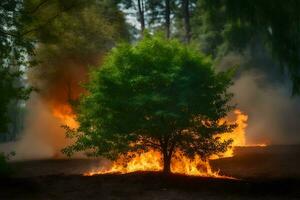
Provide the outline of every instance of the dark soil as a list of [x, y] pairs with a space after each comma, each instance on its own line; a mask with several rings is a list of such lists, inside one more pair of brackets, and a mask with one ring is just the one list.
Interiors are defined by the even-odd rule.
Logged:
[[300, 179], [300, 145], [277, 145], [279, 146], [257, 147], [240, 147], [235, 149], [235, 156], [231, 158], [226, 158], [222, 159], [214, 160], [210, 162], [213, 168], [220, 169], [221, 173], [227, 175], [235, 177], [242, 179], [284, 179], [295, 178]]
[[161, 173], [149, 172], [140, 172], [122, 175], [118, 174], [110, 175], [103, 175], [87, 177], [80, 175], [96, 166], [103, 164], [102, 160], [90, 160], [86, 159], [76, 160], [52, 160], [30, 161], [18, 162], [12, 163], [15, 173], [13, 177], [0, 179], [0, 199], [8, 200], [15, 199], [38, 199], [47, 200], [68, 199], [72, 200], [83, 199], [135, 199], [139, 200], [156, 199], [176, 200], [191, 199], [280, 199], [300, 199], [300, 146], [273, 146], [265, 148], [240, 148], [236, 149], [236, 156], [232, 158], [226, 158], [212, 161], [211, 163], [214, 169], [220, 169], [222, 174], [236, 177], [236, 180], [226, 179], [218, 179], [199, 177], [191, 177], [179, 175], [175, 175], [165, 176]]
[[21, 178], [6, 179], [1, 181], [0, 199], [51, 199], [55, 200], [60, 199], [68, 199], [72, 200], [81, 199], [178, 199], [270, 199], [295, 199], [300, 198], [300, 180], [291, 179], [279, 180], [250, 180], [252, 181], [242, 180], [214, 179], [210, 178], [189, 177], [177, 175], [167, 176], [157, 173], [146, 172], [148, 173], [136, 173], [121, 175], [104, 175], [88, 177], [80, 176], [53, 175], [41, 177]]

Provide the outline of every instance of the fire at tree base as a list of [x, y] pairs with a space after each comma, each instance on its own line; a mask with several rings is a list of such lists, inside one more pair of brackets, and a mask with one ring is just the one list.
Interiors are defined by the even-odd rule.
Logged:
[[[154, 150], [148, 150], [150, 151], [140, 153], [136, 152], [131, 152], [121, 157], [112, 163], [110, 167], [106, 167], [100, 166], [99, 168], [93, 169], [89, 171], [84, 174], [86, 176], [90, 176], [104, 174], [123, 174], [135, 172], [140, 171], [163, 171], [162, 155], [158, 152]], [[181, 153], [181, 152], [176, 151], [172, 158], [171, 165], [171, 172], [173, 173], [186, 175], [193, 176], [198, 176], [218, 178], [234, 178], [226, 176], [220, 174], [218, 170], [214, 171], [211, 167], [208, 160], [204, 162], [198, 155], [193, 159], [188, 158]], [[217, 136], [224, 140], [233, 139], [232, 146], [224, 153], [216, 155], [211, 156], [210, 159], [216, 159], [234, 156], [234, 146], [265, 146], [265, 144], [246, 145], [246, 131], [248, 116], [239, 110], [234, 110], [234, 119], [227, 119], [238, 125], [233, 132], [220, 135]]]
[[[128, 153], [126, 156], [121, 157], [116, 161], [112, 163], [111, 167], [108, 169], [101, 168], [92, 170], [84, 174], [85, 176], [89, 176], [103, 174], [118, 173], [123, 174], [140, 171], [163, 171], [162, 157], [160, 153], [153, 150], [151, 150], [140, 154], [135, 152]], [[189, 175], [194, 176], [219, 177], [225, 177], [220, 175], [218, 171], [213, 171], [210, 166], [208, 161], [203, 161], [198, 155], [192, 160], [184, 156], [180, 152], [176, 152], [171, 162], [171, 171], [172, 173]], [[127, 162], [125, 161], [130, 160]]]

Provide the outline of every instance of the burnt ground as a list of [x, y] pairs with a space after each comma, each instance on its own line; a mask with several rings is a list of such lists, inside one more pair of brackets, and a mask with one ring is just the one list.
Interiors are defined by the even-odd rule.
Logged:
[[12, 163], [15, 173], [13, 177], [9, 178], [2, 178], [0, 181], [0, 199], [68, 199], [72, 200], [81, 199], [170, 199], [178, 200], [183, 199], [300, 199], [300, 146], [272, 146], [264, 148], [253, 147], [241, 148], [236, 148], [236, 156], [232, 158], [227, 158], [211, 161], [211, 164], [214, 169], [220, 169], [220, 173], [238, 178], [237, 180], [223, 179], [218, 179], [199, 177], [190, 177], [179, 175], [172, 175], [167, 177], [159, 173], [151, 172], [141, 172], [122, 175], [102, 175], [89, 177], [81, 176], [80, 174], [96, 166], [103, 164], [98, 160], [90, 160], [84, 159], [78, 160], [52, 160], [30, 161], [18, 162]]
[[286, 179], [293, 178], [300, 179], [300, 145], [276, 145], [278, 146], [258, 147], [240, 147], [235, 149], [235, 155], [234, 157], [215, 160], [211, 161], [211, 164], [214, 169], [220, 169], [221, 174], [229, 175], [237, 178], [246, 179]]

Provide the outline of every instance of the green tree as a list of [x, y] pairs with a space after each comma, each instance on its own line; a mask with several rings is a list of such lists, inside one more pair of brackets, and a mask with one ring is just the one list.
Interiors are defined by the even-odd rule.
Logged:
[[66, 127], [68, 137], [76, 137], [76, 143], [64, 149], [64, 153], [70, 155], [75, 151], [90, 150], [89, 155], [102, 156], [113, 159], [130, 151], [145, 151], [149, 149], [154, 149], [162, 153], [165, 173], [170, 173], [170, 165], [172, 157], [175, 151], [180, 151], [191, 159], [197, 154], [206, 160], [209, 155], [220, 152], [224, 152], [231, 141], [222, 141], [213, 135], [232, 131], [235, 125], [230, 125], [226, 122], [220, 123], [220, 119], [226, 116], [233, 107], [228, 103], [233, 95], [226, 91], [231, 84], [231, 71], [216, 73], [212, 67], [211, 62], [196, 51], [173, 40], [166, 40], [158, 36], [152, 37], [147, 35], [144, 39], [133, 46], [126, 44], [120, 45], [112, 50], [102, 67], [91, 71], [89, 82], [84, 86], [88, 93], [82, 96], [77, 111], [77, 119], [80, 125], [78, 129], [73, 129]]

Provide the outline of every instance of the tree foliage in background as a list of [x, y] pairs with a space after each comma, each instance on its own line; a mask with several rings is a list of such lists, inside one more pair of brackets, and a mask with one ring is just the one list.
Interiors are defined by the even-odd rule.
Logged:
[[32, 38], [27, 37], [26, 31], [25, 31], [28, 20], [25, 14], [24, 8], [23, 1], [19, 0], [4, 0], [0, 2], [0, 95], [0, 132], [2, 133], [7, 131], [9, 122], [12, 120], [9, 117], [9, 111], [8, 107], [12, 100], [23, 100], [27, 98], [30, 90], [26, 88], [22, 82], [22, 73], [23, 75], [22, 67], [27, 67], [27, 56], [32, 55], [33, 51], [33, 42]]
[[12, 100], [23, 100], [27, 99], [30, 90], [16, 84], [19, 80], [21, 72], [11, 72], [6, 69], [0, 69], [0, 92], [1, 96], [0, 101], [0, 133], [5, 133], [3, 132], [7, 131], [8, 126], [7, 125], [11, 122], [11, 118], [9, 117], [8, 108], [8, 107]]
[[[206, 11], [207, 15], [215, 16], [206, 21], [211, 26], [217, 25], [217, 30], [222, 31], [223, 41], [223, 51], [233, 51], [242, 52], [247, 46], [250, 43], [258, 40], [268, 48], [274, 57], [284, 69], [288, 72], [293, 83], [293, 94], [296, 94], [300, 92], [300, 72], [299, 68], [300, 64], [300, 18], [299, 16], [300, 2], [291, 0], [287, 1], [277, 0], [266, 0], [262, 1], [258, 0], [245, 0], [241, 1], [237, 0], [221, 0], [213, 1], [205, 0], [202, 5]], [[214, 39], [220, 40], [219, 35]]]
[[[137, 1], [126, 0], [117, 2], [129, 3], [126, 5], [131, 5], [136, 2], [143, 2], [144, 14], [144, 20], [147, 28], [153, 31], [165, 27], [166, 35], [181, 39], [186, 42], [193, 41], [193, 43], [199, 43], [200, 48], [207, 54], [219, 59], [225, 57], [230, 52], [234, 52], [242, 55], [247, 50], [258, 43], [262, 44], [261, 47], [268, 49], [273, 58], [279, 65], [283, 67], [283, 72], [289, 74], [290, 78], [293, 83], [293, 94], [299, 93], [300, 89], [300, 80], [299, 67], [300, 63], [299, 48], [299, 31], [300, 21], [298, 13], [300, 2], [292, 0], [287, 1], [277, 0], [266, 0], [262, 1], [258, 0], [247, 0], [243, 1], [235, 0], [167, 0], [163, 1], [151, 0]], [[142, 18], [137, 14], [137, 19]]]
[[[17, 130], [17, 127], [20, 120], [16, 120], [21, 112], [20, 100], [26, 100], [28, 97], [31, 89], [24, 80], [24, 72], [27, 70], [28, 66], [32, 66], [36, 63], [33, 58], [35, 55], [35, 48], [38, 41], [37, 32], [44, 29], [46, 25], [51, 24], [53, 20], [59, 17], [64, 11], [72, 9], [76, 4], [78, 7], [80, 0], [65, 1], [51, 0], [4, 0], [0, 2], [0, 85], [0, 91], [1, 95], [0, 100], [0, 132], [9, 132]], [[59, 5], [57, 10], [46, 18], [42, 18], [38, 15], [47, 4], [55, 4]]]
[[[110, 49], [112, 48], [117, 41], [123, 40], [127, 41], [129, 38], [128, 28], [122, 12], [118, 10], [117, 5], [112, 1], [105, 1], [90, 0], [86, 1], [75, 1], [75, 4], [68, 5], [69, 9], [60, 10], [60, 1], [47, 3], [43, 7], [36, 15], [37, 19], [36, 24], [40, 24], [51, 16], [55, 16], [55, 13], [59, 12], [59, 17], [53, 19], [51, 23], [44, 25], [42, 29], [36, 30], [35, 35], [38, 41], [38, 45], [35, 58], [39, 64], [29, 72], [31, 83], [39, 89], [40, 95], [49, 99], [63, 103], [68, 103], [67, 101], [76, 99], [78, 95], [79, 82], [85, 79], [85, 75], [88, 70], [88, 66], [92, 65], [96, 65], [101, 61], [101, 57]], [[53, 92], [56, 92], [57, 96], [53, 96]]]
[[[164, 30], [167, 38], [174, 36], [179, 37], [183, 41], [189, 43], [192, 35], [191, 31], [190, 18], [191, 13], [196, 4], [197, 0], [139, 0], [114, 0], [121, 8], [121, 10], [131, 17], [133, 16], [139, 23], [139, 28], [142, 36], [145, 29], [151, 32], [161, 31]], [[173, 28], [176, 27], [176, 29]]]
[[157, 0], [115, 0], [115, 3], [120, 6], [121, 10], [125, 13], [130, 17], [136, 20], [139, 24], [140, 25], [136, 28], [140, 30], [140, 35], [142, 35], [145, 30], [145, 29], [149, 29], [152, 25], [156, 26], [160, 23], [161, 19], [163, 1]]
[[1, 132], [5, 132], [10, 118], [10, 112], [16, 112], [9, 109], [9, 104], [17, 104], [13, 107], [19, 107], [18, 100], [27, 98], [30, 90], [25, 88], [26, 84], [23, 73], [29, 66], [33, 66], [38, 72], [37, 65], [42, 66], [46, 74], [42, 72], [42, 79], [51, 79], [48, 74], [56, 76], [55, 71], [57, 64], [65, 58], [74, 59], [80, 57], [79, 61], [88, 63], [95, 54], [102, 54], [113, 46], [114, 42], [122, 38], [128, 38], [127, 27], [124, 21], [122, 13], [117, 8], [116, 4], [111, 1], [83, 0], [70, 0], [66, 1], [54, 0], [5, 0], [0, 2], [0, 58], [1, 92], [0, 106]]
[[44, 6], [36, 15], [36, 19], [34, 22], [35, 26], [42, 23], [52, 16], [58, 13], [59, 17], [55, 18], [48, 24], [44, 24], [43, 29], [37, 30], [35, 34], [41, 47], [37, 50], [43, 49], [44, 51], [48, 51], [53, 54], [52, 57], [59, 57], [60, 55], [71, 54], [77, 55], [79, 54], [84, 57], [87, 55], [93, 55], [105, 52], [113, 46], [115, 42], [121, 39], [126, 39], [128, 36], [127, 27], [124, 20], [122, 12], [119, 11], [116, 5], [110, 1], [99, 1], [95, 0], [81, 1], [78, 0], [73, 2], [73, 4], [69, 5], [70, 9], [60, 10], [60, 4], [56, 3], [50, 3]]
[[205, 159], [212, 154], [225, 151], [231, 141], [220, 141], [216, 134], [231, 132], [234, 127], [226, 122], [219, 123], [221, 118], [225, 117], [232, 108], [228, 103], [233, 95], [226, 91], [231, 84], [231, 71], [219, 73], [215, 72], [210, 61], [193, 49], [182, 45], [176, 41], [163, 39], [157, 36], [153, 37], [146, 35], [143, 40], [132, 46], [127, 44], [120, 45], [112, 50], [101, 67], [91, 71], [90, 80], [85, 86], [88, 94], [81, 97], [79, 106], [77, 110], [77, 119], [80, 125], [78, 129], [67, 128], [67, 136], [76, 138], [76, 143], [63, 150], [69, 155], [76, 151], [91, 150], [90, 155], [107, 157], [113, 159], [130, 151], [141, 151], [152, 149], [159, 151], [163, 155], [164, 171], [169, 174], [171, 159], [177, 149], [190, 158], [198, 155]]

